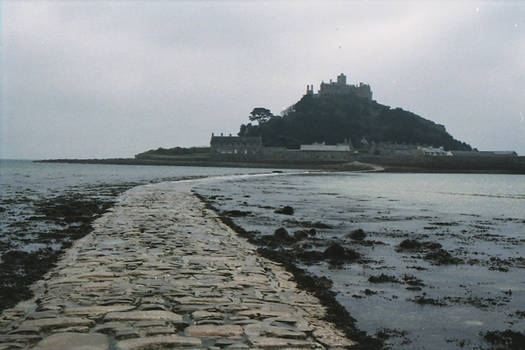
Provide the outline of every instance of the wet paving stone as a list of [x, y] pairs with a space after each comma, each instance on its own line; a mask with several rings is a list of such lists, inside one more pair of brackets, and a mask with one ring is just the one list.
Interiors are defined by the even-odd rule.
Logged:
[[94, 222], [94, 231], [78, 241], [67, 251], [54, 269], [33, 285], [34, 298], [4, 311], [0, 317], [0, 349], [104, 349], [127, 350], [184, 348], [189, 349], [336, 349], [357, 344], [324, 320], [325, 310], [314, 296], [298, 289], [291, 276], [283, 267], [257, 255], [255, 248], [222, 223], [214, 212], [205, 208], [201, 201], [173, 182], [136, 187], [123, 194], [115, 207]]

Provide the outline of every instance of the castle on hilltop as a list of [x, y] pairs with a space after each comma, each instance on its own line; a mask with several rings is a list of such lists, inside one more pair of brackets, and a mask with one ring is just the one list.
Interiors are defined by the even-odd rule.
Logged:
[[307, 85], [306, 94], [318, 97], [321, 96], [332, 96], [336, 95], [340, 96], [351, 95], [367, 99], [368, 100], [372, 100], [372, 93], [370, 85], [360, 82], [359, 85], [351, 85], [347, 84], [346, 75], [342, 73], [337, 76], [337, 81], [333, 83], [331, 79], [329, 83], [321, 82], [319, 90], [317, 94], [314, 93], [314, 89], [313, 85]]

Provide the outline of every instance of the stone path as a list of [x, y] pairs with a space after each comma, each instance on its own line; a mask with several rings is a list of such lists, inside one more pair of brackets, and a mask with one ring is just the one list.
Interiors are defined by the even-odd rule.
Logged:
[[0, 349], [78, 350], [107, 349], [164, 349], [179, 348], [202, 349], [338, 349], [355, 344], [331, 325], [321, 320], [325, 311], [316, 298], [297, 288], [290, 275], [281, 266], [257, 255], [255, 247], [240, 238], [228, 227], [221, 223], [214, 212], [207, 209], [189, 190], [174, 182], [136, 187], [122, 195], [118, 204], [109, 212], [95, 221], [93, 232], [76, 243], [44, 278], [33, 286], [35, 297], [3, 312], [0, 318]]

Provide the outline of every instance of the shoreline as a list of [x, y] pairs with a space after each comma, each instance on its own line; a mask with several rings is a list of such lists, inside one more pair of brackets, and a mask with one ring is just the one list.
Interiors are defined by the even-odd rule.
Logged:
[[271, 250], [264, 246], [255, 236], [234, 222], [231, 217], [220, 213], [220, 210], [213, 205], [208, 199], [193, 190], [194, 195], [205, 204], [206, 208], [214, 211], [222, 222], [229, 227], [241, 237], [247, 239], [248, 242], [258, 247], [257, 253], [264, 257], [280, 264], [289, 272], [293, 275], [298, 287], [312, 294], [317, 297], [322, 305], [327, 308], [327, 314], [325, 320], [334, 324], [337, 328], [342, 330], [349, 338], [357, 340], [360, 346], [354, 349], [382, 349], [383, 345], [383, 341], [368, 335], [355, 326], [356, 321], [344, 307], [336, 300], [335, 295], [331, 290], [331, 280], [325, 277], [318, 277], [297, 266], [297, 260], [291, 255], [287, 255], [275, 250]]
[[[37, 343], [42, 349], [61, 348], [75, 341], [87, 346], [95, 341], [104, 343], [104, 349], [109, 349], [109, 344], [114, 343], [121, 349], [162, 348], [175, 345], [191, 345], [199, 348], [217, 344], [261, 347], [340, 348], [371, 348], [366, 345], [358, 345], [331, 326], [329, 310], [325, 309], [313, 295], [299, 291], [291, 276], [282, 266], [256, 254], [256, 248], [222, 223], [215, 212], [205, 208], [204, 203], [188, 190], [175, 183], [166, 182], [159, 184], [138, 186], [124, 193], [113, 208], [95, 221], [93, 231], [75, 242], [72, 248], [68, 249], [52, 270], [32, 286], [35, 296], [2, 313], [0, 320], [0, 345], [12, 344], [28, 349]], [[131, 330], [124, 325], [120, 321], [132, 322]], [[226, 324], [214, 315], [224, 315]]]
[[[366, 171], [396, 173], [442, 173], [453, 174], [457, 173], [472, 174], [503, 174], [520, 175], [525, 174], [525, 162], [506, 164], [507, 159], [499, 159], [495, 161], [504, 163], [491, 168], [485, 160], [469, 159], [466, 166], [463, 159], [457, 159], [451, 164], [432, 163], [435, 159], [408, 160], [402, 159], [389, 160], [376, 157], [361, 157], [352, 162], [342, 163], [338, 162], [246, 162], [201, 160], [151, 159], [123, 158], [101, 159], [56, 159], [36, 160], [32, 162], [41, 163], [93, 164], [129, 165], [142, 166], [184, 166], [238, 168], [270, 168], [293, 169], [303, 169], [333, 171]], [[521, 161], [524, 157], [517, 157]]]
[[[214, 184], [196, 187], [196, 191], [216, 208], [225, 222], [262, 248], [259, 252], [285, 263], [292, 262], [322, 278], [317, 280], [337, 293], [337, 299], [358, 321], [356, 325], [370, 334], [385, 340], [393, 349], [403, 349], [406, 344], [413, 343], [412, 347], [445, 348], [470, 344], [486, 347], [492, 333], [521, 337], [523, 317], [518, 304], [524, 299], [519, 284], [519, 272], [525, 267], [523, 257], [523, 239], [509, 232], [520, 232], [525, 222], [522, 212], [511, 210], [492, 211], [490, 205], [497, 196], [463, 198], [461, 189], [464, 176], [452, 176], [452, 188], [442, 187], [438, 181], [427, 189], [427, 175], [413, 177], [413, 181], [405, 182], [406, 176], [395, 176], [391, 179], [401, 179], [399, 188], [392, 180], [392, 190], [385, 189], [390, 177], [385, 174], [358, 176], [340, 173], [332, 176], [280, 177], [218, 185]], [[447, 331], [431, 332], [417, 327], [437, 315], [443, 315], [441, 320], [427, 324]], [[494, 177], [494, 184], [504, 183], [521, 185], [519, 177]], [[443, 202], [417, 200], [435, 192], [444, 194]], [[481, 186], [469, 187], [472, 193], [481, 194], [491, 176], [482, 176]], [[462, 313], [466, 320], [477, 320], [474, 329], [453, 317], [456, 311]], [[506, 193], [518, 193], [501, 204], [500, 208], [522, 198], [520, 189]], [[470, 203], [478, 203], [479, 207], [464, 211], [460, 208], [463, 201]], [[504, 278], [508, 278], [506, 288], [498, 287]], [[457, 280], [462, 282], [449, 284], [448, 279]], [[465, 331], [459, 335], [454, 329]], [[398, 313], [390, 310], [407, 310]]]

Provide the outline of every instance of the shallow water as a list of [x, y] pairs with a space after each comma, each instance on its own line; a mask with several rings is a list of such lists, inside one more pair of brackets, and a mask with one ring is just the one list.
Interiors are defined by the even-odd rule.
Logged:
[[[363, 260], [335, 267], [324, 261], [304, 267], [320, 276], [328, 276], [334, 283], [333, 287], [338, 299], [357, 320], [358, 327], [372, 334], [384, 337], [392, 348], [407, 349], [488, 348], [482, 336], [485, 331], [510, 329], [521, 332], [525, 329], [525, 245], [525, 177], [509, 175], [433, 174], [345, 174], [341, 173], [313, 174], [244, 179], [198, 186], [197, 191], [210, 199], [222, 211], [237, 210], [249, 212], [247, 216], [235, 217], [233, 221], [250, 231], [258, 231], [260, 235], [271, 235], [278, 227], [284, 227], [291, 233], [301, 228], [298, 222], [321, 222], [333, 228], [317, 230], [317, 235], [299, 243], [313, 250], [323, 250], [333, 241], [362, 253]], [[441, 264], [425, 255], [430, 251], [398, 251], [398, 245], [406, 239], [437, 243], [460, 264]], [[368, 236], [361, 242], [350, 239], [347, 234], [360, 227]], [[293, 216], [275, 214], [273, 210], [286, 204], [296, 209]], [[383, 274], [392, 276], [394, 282], [371, 283], [368, 278]], [[286, 249], [297, 249], [298, 245]]]
[[102, 164], [79, 164], [37, 163], [25, 160], [0, 160], [0, 257], [8, 250], [20, 250], [32, 252], [47, 248], [58, 251], [64, 242], [52, 241], [41, 242], [41, 238], [52, 231], [61, 229], [65, 227], [47, 219], [38, 211], [47, 205], [54, 205], [57, 199], [63, 198], [102, 203], [111, 203], [121, 191], [140, 184], [178, 180], [187, 178], [268, 172], [263, 169], [249, 169], [198, 167], [110, 165]]

